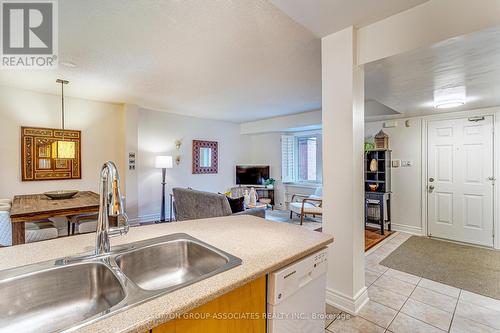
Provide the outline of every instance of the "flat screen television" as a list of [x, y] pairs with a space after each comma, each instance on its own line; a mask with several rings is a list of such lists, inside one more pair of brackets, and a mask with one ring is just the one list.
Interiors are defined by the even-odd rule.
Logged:
[[270, 178], [270, 166], [253, 166], [247, 165], [248, 166], [241, 165], [236, 167], [236, 185], [264, 185], [266, 181]]

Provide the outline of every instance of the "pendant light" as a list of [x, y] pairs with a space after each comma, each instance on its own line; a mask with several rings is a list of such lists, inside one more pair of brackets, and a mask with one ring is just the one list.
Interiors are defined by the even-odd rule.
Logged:
[[54, 141], [52, 144], [52, 158], [57, 159], [74, 159], [76, 154], [76, 145], [74, 141], [64, 141], [65, 120], [64, 115], [65, 117], [64, 100], [64, 86], [70, 82], [66, 80], [58, 79], [57, 78], [56, 82], [61, 84], [61, 94], [62, 116], [62, 140]]

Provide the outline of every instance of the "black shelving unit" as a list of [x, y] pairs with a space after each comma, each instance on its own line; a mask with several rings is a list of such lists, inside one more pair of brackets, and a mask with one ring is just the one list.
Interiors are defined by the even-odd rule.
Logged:
[[[387, 224], [389, 232], [391, 230], [390, 209], [391, 177], [391, 150], [372, 150], [365, 152], [365, 224], [371, 223], [380, 225], [380, 234], [383, 235], [385, 224]], [[370, 170], [370, 165], [374, 159], [377, 166], [376, 170]], [[370, 189], [370, 185], [379, 185], [375, 190]]]

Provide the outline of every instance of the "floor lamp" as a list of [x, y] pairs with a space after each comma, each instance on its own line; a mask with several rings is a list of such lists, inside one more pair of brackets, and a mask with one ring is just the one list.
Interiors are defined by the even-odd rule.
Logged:
[[166, 175], [166, 168], [171, 169], [173, 166], [173, 161], [172, 156], [157, 156], [155, 162], [155, 168], [158, 168], [162, 169], [162, 193], [161, 206], [160, 223], [165, 222], [166, 222], [165, 217], [165, 197]]

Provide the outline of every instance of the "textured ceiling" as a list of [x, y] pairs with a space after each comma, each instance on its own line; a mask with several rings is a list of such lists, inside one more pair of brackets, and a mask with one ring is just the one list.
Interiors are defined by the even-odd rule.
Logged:
[[428, 1], [429, 0], [269, 0], [275, 5], [286, 13], [291, 17], [306, 27], [318, 37], [322, 37], [353, 25], [357, 27], [361, 27], [375, 22], [403, 11]]
[[[391, 57], [369, 64], [365, 66], [365, 92], [366, 98], [375, 100], [407, 116], [434, 114], [440, 112], [460, 111], [500, 105], [500, 26], [466, 35], [457, 37], [441, 42], [430, 47], [421, 48], [408, 53]], [[460, 107], [449, 109], [434, 109], [434, 96], [436, 92], [449, 91], [459, 87], [465, 87], [466, 97], [466, 104]]]
[[57, 94], [60, 88], [54, 81], [60, 76], [72, 82], [65, 90], [67, 95], [103, 101], [133, 103], [144, 107], [193, 116], [240, 122], [321, 108], [321, 59], [320, 40], [266, 0], [217, 0], [165, 0], [161, 1], [113, 0], [59, 0], [59, 44], [60, 62], [74, 62], [77, 68], [61, 67], [54, 71], [0, 71], [0, 84]]

